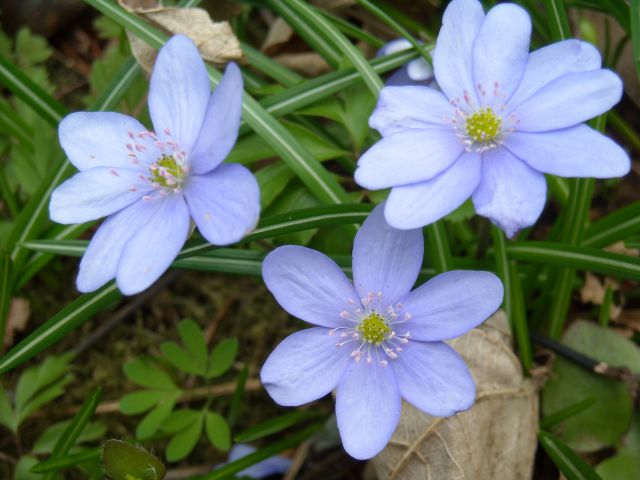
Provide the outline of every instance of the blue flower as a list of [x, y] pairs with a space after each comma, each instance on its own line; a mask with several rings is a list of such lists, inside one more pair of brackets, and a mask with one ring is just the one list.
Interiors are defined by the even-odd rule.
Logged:
[[192, 218], [203, 236], [212, 244], [223, 245], [236, 242], [255, 226], [259, 213], [259, 190], [254, 175], [241, 165], [222, 163], [237, 139], [241, 115], [243, 84], [240, 71], [235, 64], [229, 64], [221, 81], [212, 94], [206, 69], [196, 47], [189, 38], [179, 35], [169, 40], [159, 52], [151, 79], [149, 97], [149, 111], [156, 132], [149, 131], [135, 119], [118, 113], [80, 112], [67, 116], [59, 126], [60, 142], [69, 159], [80, 171], [53, 191], [50, 206], [50, 217], [57, 222], [67, 224], [85, 222], [107, 216], [90, 243], [80, 263], [77, 287], [82, 292], [93, 291], [115, 277], [119, 288], [124, 294], [135, 294], [147, 288], [169, 267], [190, 234]]
[[261, 381], [273, 399], [283, 406], [298, 406], [317, 399], [336, 389], [336, 413], [338, 426], [344, 447], [349, 454], [358, 459], [368, 459], [383, 449], [397, 426], [401, 409], [401, 398], [423, 411], [436, 416], [449, 416], [471, 407], [475, 398], [475, 383], [462, 358], [443, 341], [461, 335], [480, 324], [500, 306], [504, 290], [499, 279], [491, 273], [475, 271], [452, 271], [439, 275], [411, 292], [420, 270], [423, 256], [423, 238], [421, 230], [399, 230], [389, 227], [384, 219], [383, 205], [373, 211], [356, 236], [353, 251], [353, 284], [332, 260], [317, 251], [298, 246], [283, 246], [270, 253], [263, 262], [264, 282], [280, 304], [288, 313], [317, 326], [291, 334], [269, 356], [261, 372]]
[[[434, 74], [432, 65], [426, 61], [423, 57], [419, 57], [410, 61], [389, 76], [385, 83], [388, 86], [395, 86], [416, 85], [433, 86], [434, 82]], [[413, 48], [410, 42], [403, 38], [399, 38], [391, 41], [386, 44], [378, 51], [376, 56], [378, 57]]]
[[562, 41], [529, 53], [531, 22], [527, 12], [514, 4], [498, 4], [485, 15], [480, 2], [473, 0], [453, 0], [445, 11], [434, 54], [434, 72], [440, 91], [420, 86], [388, 87], [383, 89], [377, 106], [370, 119], [370, 125], [384, 137], [360, 158], [355, 178], [361, 186], [371, 189], [392, 188], [384, 210], [387, 221], [396, 228], [411, 229], [434, 222], [455, 209], [471, 196], [477, 212], [489, 218], [511, 236], [520, 229], [532, 225], [541, 214], [546, 198], [545, 173], [561, 176], [607, 178], [625, 175], [631, 167], [629, 157], [615, 142], [581, 123], [610, 109], [622, 96], [622, 82], [615, 73], [601, 68], [600, 54], [592, 45], [576, 40]]

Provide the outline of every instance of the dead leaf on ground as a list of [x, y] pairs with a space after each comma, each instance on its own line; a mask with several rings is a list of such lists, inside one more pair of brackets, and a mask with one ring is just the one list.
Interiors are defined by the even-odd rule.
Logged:
[[307, 52], [303, 53], [289, 53], [277, 55], [271, 58], [280, 64], [305, 76], [314, 77], [327, 72], [331, 71], [331, 68], [321, 56], [314, 52]]
[[[183, 34], [189, 36], [195, 43], [204, 59], [217, 65], [223, 65], [231, 61], [240, 61], [244, 58], [239, 42], [228, 22], [214, 22], [207, 11], [200, 8], [185, 8], [161, 7], [157, 2], [149, 0], [118, 0], [119, 4], [128, 11], [136, 14], [147, 20], [171, 34]], [[133, 54], [144, 69], [150, 73], [155, 60], [156, 51], [138, 38], [128, 33]]]
[[627, 248], [622, 240], [604, 248], [604, 250], [614, 253], [636, 257], [640, 256], [640, 250], [633, 248]]
[[[604, 282], [598, 276], [586, 271], [584, 284], [580, 291], [581, 303], [590, 303], [594, 305], [602, 305], [604, 302], [606, 292], [609, 287], [613, 291], [617, 291], [619, 287], [618, 283], [614, 280], [608, 277], [604, 277]], [[609, 318], [611, 319], [615, 319], [619, 317], [622, 311], [622, 307], [618, 305], [612, 304], [610, 309]]]
[[261, 48], [262, 52], [269, 53], [275, 50], [280, 46], [288, 42], [292, 38], [294, 31], [281, 17], [277, 17], [271, 24]]
[[471, 479], [475, 480], [514, 479], [524, 480], [531, 478], [537, 442], [538, 418], [538, 398], [536, 386], [532, 380], [524, 378], [519, 361], [512, 351], [510, 334], [505, 315], [501, 310], [482, 325], [450, 343], [465, 359], [477, 384], [477, 403], [469, 410], [448, 418], [432, 417], [405, 403], [399, 425], [386, 449], [372, 460], [380, 479], [399, 480]]
[[31, 314], [30, 305], [27, 299], [21, 298], [13, 298], [10, 307], [6, 325], [4, 341], [4, 347], [7, 348], [13, 344], [15, 335], [18, 332], [24, 331]]

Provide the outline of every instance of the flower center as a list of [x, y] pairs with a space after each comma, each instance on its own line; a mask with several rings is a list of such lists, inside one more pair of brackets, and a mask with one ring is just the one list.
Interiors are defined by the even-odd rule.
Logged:
[[478, 110], [471, 115], [466, 120], [466, 132], [470, 139], [477, 143], [482, 144], [487, 146], [492, 144], [501, 133], [502, 119], [496, 115], [491, 107], [486, 107]]
[[179, 191], [183, 180], [187, 175], [186, 169], [177, 161], [173, 155], [163, 154], [158, 160], [149, 167], [149, 169], [151, 176], [147, 179], [155, 186], [173, 190]]
[[357, 331], [360, 332], [361, 336], [364, 341], [378, 345], [382, 343], [391, 331], [390, 327], [387, 324], [382, 316], [375, 312], [371, 312], [367, 317], [365, 317], [357, 328]]

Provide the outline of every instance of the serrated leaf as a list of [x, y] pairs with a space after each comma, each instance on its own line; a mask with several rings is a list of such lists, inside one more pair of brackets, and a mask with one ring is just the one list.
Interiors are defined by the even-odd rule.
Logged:
[[160, 428], [165, 420], [169, 417], [179, 395], [174, 395], [173, 397], [167, 398], [159, 403], [141, 420], [136, 429], [136, 436], [140, 439], [145, 439], [154, 435]]
[[200, 411], [189, 409], [182, 409], [172, 412], [171, 414], [163, 423], [161, 428], [163, 432], [170, 433], [175, 433], [186, 428], [191, 424], [196, 421], [202, 416], [202, 412]]
[[231, 446], [231, 435], [229, 426], [225, 419], [217, 413], [208, 411], [206, 414], [205, 423], [205, 427], [208, 438], [212, 445], [220, 450], [227, 451]]
[[217, 377], [223, 375], [232, 365], [236, 357], [238, 349], [238, 340], [234, 338], [226, 339], [219, 342], [212, 351], [211, 353], [208, 370], [208, 377]]
[[[49, 426], [39, 437], [34, 444], [31, 451], [35, 454], [47, 454], [51, 453], [56, 442], [64, 431], [68, 426], [71, 421], [62, 421]], [[107, 428], [105, 424], [101, 422], [89, 422], [85, 427], [75, 443], [78, 444], [100, 440], [105, 435]]]
[[179, 330], [180, 336], [189, 353], [194, 357], [198, 365], [203, 370], [205, 369], [207, 360], [207, 348], [205, 338], [202, 330], [196, 322], [190, 319], [186, 319], [179, 323]]
[[143, 358], [137, 358], [128, 362], [124, 366], [124, 372], [128, 379], [139, 385], [154, 389], [176, 390], [177, 388], [169, 375], [154, 364], [151, 360]]
[[127, 415], [135, 415], [147, 411], [163, 399], [167, 397], [167, 390], [141, 390], [126, 395], [122, 397], [119, 403], [120, 412]]
[[194, 374], [203, 374], [204, 370], [204, 367], [198, 365], [194, 357], [174, 342], [164, 342], [160, 347], [163, 354], [172, 365], [184, 372]]
[[16, 54], [21, 65], [26, 66], [34, 65], [42, 62], [48, 59], [51, 55], [52, 51], [49, 47], [46, 39], [39, 35], [32, 33], [28, 27], [22, 27], [18, 32], [16, 36], [15, 45]]
[[167, 460], [173, 462], [178, 461], [189, 455], [199, 440], [202, 431], [204, 416], [200, 414], [198, 420], [192, 423], [184, 429], [180, 431], [170, 440], [165, 453]]

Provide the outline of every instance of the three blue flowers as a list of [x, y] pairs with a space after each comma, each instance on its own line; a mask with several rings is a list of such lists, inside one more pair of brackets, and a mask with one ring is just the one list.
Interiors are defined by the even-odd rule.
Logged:
[[[615, 73], [601, 69], [600, 55], [593, 46], [575, 39], [560, 42], [529, 53], [531, 22], [527, 12], [514, 4], [500, 4], [485, 14], [478, 0], [453, 0], [446, 10], [434, 53], [432, 73], [424, 60], [402, 69], [383, 91], [369, 123], [384, 137], [360, 157], [355, 175], [357, 183], [368, 189], [392, 188], [387, 201], [375, 209], [354, 238], [352, 283], [329, 257], [305, 247], [283, 246], [270, 253], [263, 262], [263, 277], [268, 288], [285, 311], [315, 326], [286, 338], [267, 359], [260, 376], [265, 387], [276, 402], [285, 406], [303, 405], [336, 390], [336, 415], [344, 447], [354, 458], [369, 459], [384, 448], [398, 423], [402, 399], [431, 415], [448, 416], [471, 407], [475, 399], [474, 380], [459, 355], [444, 342], [478, 326], [502, 304], [502, 283], [489, 272], [449, 271], [412, 290], [422, 264], [424, 242], [420, 227], [439, 220], [471, 197], [478, 214], [488, 217], [510, 236], [538, 220], [546, 201], [546, 175], [606, 178], [625, 175], [631, 166], [628, 156], [618, 145], [582, 122], [608, 110], [621, 99], [622, 85]], [[115, 113], [73, 113], [60, 124], [60, 143], [79, 173], [56, 189], [49, 206], [52, 220], [73, 224], [108, 216], [96, 232], [81, 262], [77, 283], [80, 291], [92, 291], [114, 278], [124, 294], [138, 293], [148, 287], [169, 267], [190, 234], [192, 219], [203, 237], [217, 246], [235, 243], [254, 227], [259, 215], [259, 190], [254, 176], [242, 166], [222, 163], [237, 140], [242, 104], [242, 79], [239, 69], [231, 63], [212, 95], [206, 69], [193, 42], [178, 34], [160, 50], [151, 80], [149, 107], [155, 131], [148, 131], [135, 119]], [[419, 79], [431, 86], [405, 85]], [[401, 41], [386, 50], [404, 47]]]

